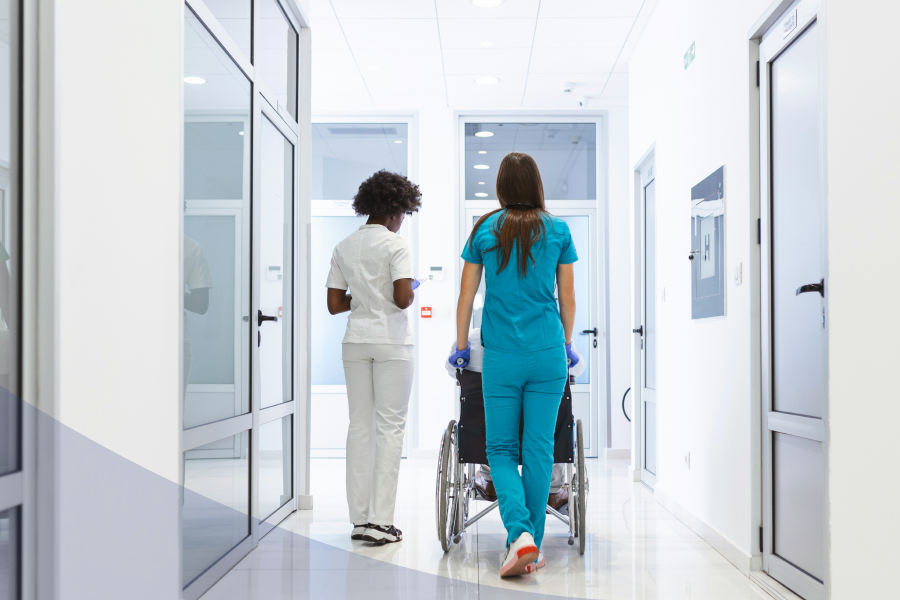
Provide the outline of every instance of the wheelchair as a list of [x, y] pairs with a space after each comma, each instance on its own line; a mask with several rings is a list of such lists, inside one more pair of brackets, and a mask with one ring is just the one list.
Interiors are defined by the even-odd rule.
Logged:
[[[475, 494], [475, 465], [487, 464], [484, 401], [482, 391], [481, 373], [457, 369], [456, 378], [461, 389], [459, 422], [451, 420], [441, 439], [438, 461], [436, 489], [436, 516], [438, 537], [444, 552], [450, 551], [451, 543], [458, 544], [467, 528], [499, 506], [497, 500], [470, 518], [470, 501], [483, 499]], [[567, 380], [557, 417], [554, 439], [554, 463], [566, 464], [565, 486], [569, 491], [568, 514], [563, 514], [548, 505], [547, 512], [567, 525], [569, 529], [568, 545], [573, 546], [577, 537], [579, 544], [579, 553], [584, 554], [586, 542], [586, 498], [589, 488], [585, 462], [583, 433], [581, 420], [574, 420], [571, 389]], [[520, 423], [520, 465], [523, 419]]]

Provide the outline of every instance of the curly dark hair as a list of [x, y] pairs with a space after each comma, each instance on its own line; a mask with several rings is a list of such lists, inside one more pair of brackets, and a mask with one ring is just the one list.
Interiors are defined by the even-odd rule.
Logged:
[[379, 170], [362, 183], [353, 199], [352, 207], [359, 216], [393, 216], [402, 213], [411, 214], [420, 208], [422, 195], [417, 184], [412, 182], [402, 175], [384, 170]]

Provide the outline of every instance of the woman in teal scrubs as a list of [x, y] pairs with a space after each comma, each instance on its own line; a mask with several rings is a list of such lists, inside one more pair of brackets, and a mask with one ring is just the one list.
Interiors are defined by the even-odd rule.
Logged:
[[[488, 461], [499, 500], [500, 514], [508, 533], [507, 552], [501, 565], [501, 577], [532, 572], [545, 564], [539, 550], [544, 531], [546, 503], [550, 486], [556, 418], [568, 371], [567, 358], [574, 364], [581, 359], [571, 345], [575, 313], [573, 263], [578, 259], [567, 224], [545, 211], [542, 183], [536, 163], [528, 154], [512, 153], [504, 157], [497, 174], [496, 192], [501, 208], [485, 215], [476, 223], [463, 252], [464, 265], [457, 311], [458, 347], [448, 360], [455, 366], [465, 366], [470, 355], [468, 337], [474, 299], [484, 271], [486, 286], [481, 332], [484, 349], [483, 380]], [[518, 470], [519, 446], [519, 418], [524, 417], [521, 477]], [[558, 303], [553, 290], [556, 286], [559, 297]]]

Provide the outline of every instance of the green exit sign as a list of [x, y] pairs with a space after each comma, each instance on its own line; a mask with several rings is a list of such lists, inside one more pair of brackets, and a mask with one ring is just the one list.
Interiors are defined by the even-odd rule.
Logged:
[[691, 64], [695, 57], [695, 42], [692, 43], [686, 52], [684, 56], [684, 69], [686, 70]]

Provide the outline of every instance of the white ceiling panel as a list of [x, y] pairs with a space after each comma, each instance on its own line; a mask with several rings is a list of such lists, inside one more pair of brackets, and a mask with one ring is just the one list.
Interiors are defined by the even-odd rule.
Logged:
[[557, 94], [552, 95], [526, 94], [522, 104], [523, 107], [537, 108], [556, 108], [573, 109], [584, 108], [578, 106], [577, 98], [567, 95]]
[[468, 0], [435, 0], [438, 18], [442, 19], [447, 18], [489, 18], [493, 19], [510, 18], [537, 17], [540, 0], [505, 0], [503, 4], [489, 8], [477, 7]]
[[452, 74], [495, 75], [495, 73], [527, 73], [530, 53], [530, 48], [480, 48], [476, 49], [458, 48], [458, 49], [444, 49], [444, 67], [448, 75]]
[[364, 77], [369, 90], [372, 95], [407, 95], [411, 94], [422, 95], [440, 95], [445, 94], [444, 75], [422, 75], [410, 76], [403, 74], [396, 74], [372, 72], [365, 72]]
[[319, 18], [335, 18], [335, 13], [332, 7], [330, 0], [310, 0], [310, 18], [314, 20], [313, 27], [317, 27]]
[[451, 95], [449, 98], [450, 105], [454, 107], [465, 108], [494, 108], [517, 107], [521, 104], [522, 95], [477, 95]]
[[621, 47], [626, 41], [634, 19], [627, 18], [555, 18], [553, 19], [539, 19], [534, 41], [534, 47], [578, 47], [582, 48], [593, 47]]
[[436, 18], [434, 0], [331, 0], [338, 17], [342, 19], [359, 18], [371, 19], [394, 18]]
[[[550, 73], [546, 74], [531, 73], [528, 77], [527, 85], [525, 91], [525, 95], [558, 95], [563, 98], [567, 97], [574, 98], [581, 95], [599, 94], [608, 77], [608, 73], [574, 74], [568, 74]], [[565, 95], [562, 90], [566, 83], [575, 83], [573, 92]]]
[[494, 74], [500, 79], [499, 83], [492, 85], [483, 85], [474, 83], [475, 75], [446, 75], [448, 93], [452, 95], [500, 95], [523, 94], [525, 85], [526, 76], [522, 74]]
[[437, 19], [341, 19], [341, 25], [351, 48], [406, 48], [410, 49], [427, 48], [440, 49]]
[[638, 14], [645, 0], [542, 0], [540, 8], [540, 17], [544, 18], [551, 17], [572, 17], [576, 18], [589, 17], [634, 17]]
[[366, 48], [354, 50], [354, 55], [359, 65], [360, 70], [364, 72], [373, 71], [380, 73], [434, 74], [443, 75], [443, 66], [441, 53], [439, 49], [418, 49], [414, 51], [399, 49], [377, 49]]
[[393, 94], [375, 95], [373, 99], [376, 107], [381, 108], [414, 108], [437, 107], [443, 107], [447, 106], [447, 98], [444, 94], [439, 95]]
[[459, 48], [481, 48], [483, 42], [491, 42], [493, 48], [530, 48], [532, 43], [537, 19], [531, 18], [520, 19], [440, 19], [439, 23], [441, 38], [441, 44], [444, 49]]
[[313, 110], [321, 110], [337, 108], [373, 108], [374, 106], [368, 95], [327, 94], [323, 95], [313, 94], [311, 98], [311, 105]]
[[628, 78], [627, 74], [621, 73], [613, 73], [610, 78], [603, 93], [602, 98], [620, 97], [627, 98], [628, 94]]
[[330, 51], [335, 48], [347, 48], [347, 43], [345, 39], [338, 20], [334, 18], [319, 18], [315, 20], [315, 26], [313, 38], [314, 47], [317, 51], [324, 50]]
[[612, 71], [620, 48], [594, 48], [590, 49], [570, 48], [534, 48], [532, 55], [530, 73], [599, 73]]

